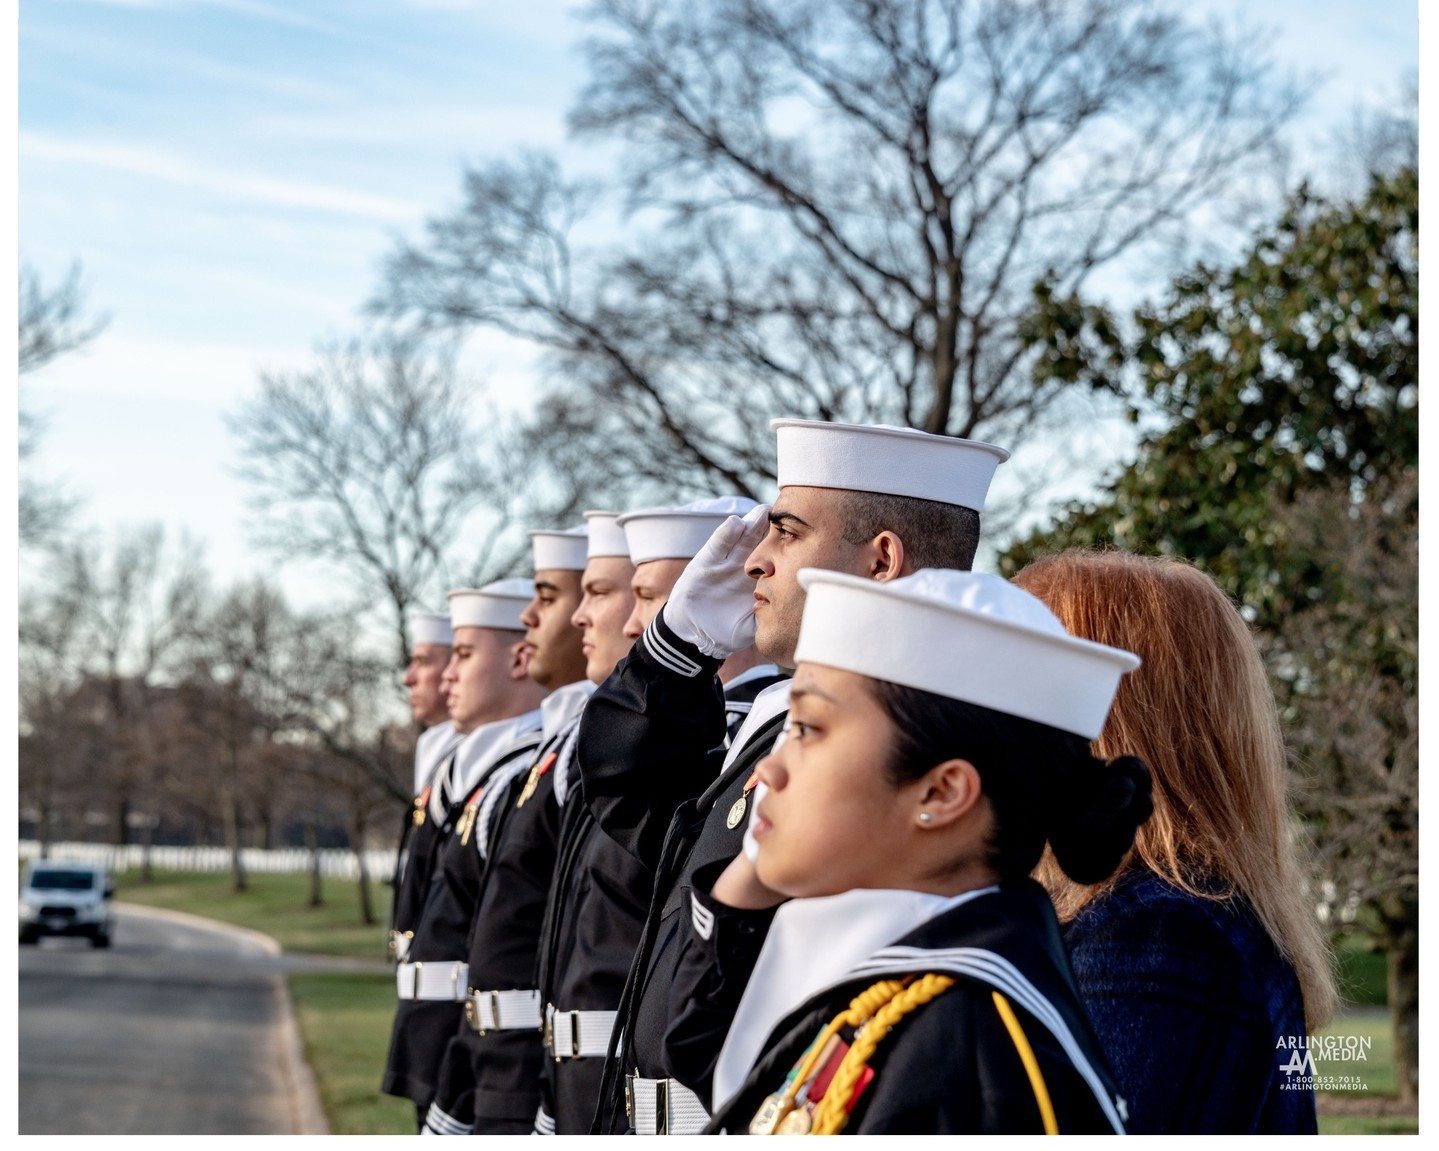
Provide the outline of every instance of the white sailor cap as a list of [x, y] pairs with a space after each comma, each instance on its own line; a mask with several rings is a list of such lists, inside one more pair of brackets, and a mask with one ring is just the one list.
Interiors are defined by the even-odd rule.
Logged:
[[599, 557], [620, 557], [628, 559], [630, 554], [625, 532], [617, 524], [620, 513], [596, 510], [590, 510], [583, 513], [587, 523], [588, 535], [587, 556], [591, 559]]
[[454, 628], [477, 627], [505, 630], [524, 630], [524, 625], [520, 621], [520, 615], [533, 597], [534, 590], [532, 581], [524, 579], [505, 579], [492, 582], [477, 589], [457, 589], [447, 593], [450, 606], [450, 620]]
[[528, 533], [532, 542], [534, 566], [536, 572], [543, 570], [569, 570], [582, 572], [586, 566], [588, 550], [587, 536], [588, 530], [585, 524], [562, 530], [535, 530]]
[[755, 501], [744, 497], [729, 496], [695, 501], [681, 506], [644, 509], [620, 516], [618, 522], [628, 541], [630, 559], [636, 565], [660, 559], [692, 559], [719, 526], [732, 515], [742, 516], [758, 505]]
[[777, 485], [832, 488], [911, 497], [982, 510], [996, 467], [1009, 458], [1009, 452], [995, 445], [885, 425], [859, 425], [790, 419], [773, 419], [770, 424], [777, 437]]
[[795, 658], [958, 699], [1094, 739], [1102, 729], [1122, 674], [1139, 667], [1140, 659], [1128, 652], [1071, 636], [1038, 598], [995, 575], [929, 568], [892, 581], [883, 582], [807, 567], [797, 575], [807, 594]]
[[453, 646], [453, 634], [449, 615], [444, 614], [428, 613], [416, 613], [409, 616], [410, 633], [412, 645], [430, 645]]

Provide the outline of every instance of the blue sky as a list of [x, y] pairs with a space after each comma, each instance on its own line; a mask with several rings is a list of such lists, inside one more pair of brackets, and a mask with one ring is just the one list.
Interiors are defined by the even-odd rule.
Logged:
[[[227, 471], [235, 463], [221, 416], [254, 387], [259, 372], [307, 364], [318, 340], [355, 333], [380, 260], [394, 241], [455, 201], [462, 163], [564, 144], [564, 114], [583, 77], [573, 6], [560, 0], [291, 0], [25, 0], [19, 14], [18, 206], [20, 255], [52, 283], [78, 258], [84, 265], [88, 304], [111, 321], [95, 344], [25, 379], [26, 398], [50, 423], [36, 469], [84, 499], [77, 522], [97, 530], [154, 520], [202, 538], [221, 583], [264, 570], [244, 542], [244, 487]], [[1318, 163], [1333, 130], [1358, 104], [1387, 105], [1419, 55], [1414, 0], [1209, 1], [1186, 10], [1243, 11], [1251, 28], [1269, 28], [1276, 62], [1320, 75], [1326, 83], [1293, 133], [1301, 165]], [[530, 377], [528, 355], [496, 337], [476, 342], [468, 361], [492, 379], [522, 389]], [[295, 586], [301, 600], [324, 589]]]

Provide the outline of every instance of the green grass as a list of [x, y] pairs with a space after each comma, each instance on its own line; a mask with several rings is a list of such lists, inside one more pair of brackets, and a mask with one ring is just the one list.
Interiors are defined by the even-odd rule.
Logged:
[[378, 1088], [386, 1056], [395, 1004], [394, 977], [383, 973], [292, 973], [290, 983], [309, 1061], [317, 1080], [323, 1105], [333, 1134], [415, 1134], [415, 1111], [411, 1101], [381, 1094]]
[[1332, 1108], [1359, 1105], [1382, 1098], [1392, 1100], [1395, 1094], [1392, 1029], [1386, 1012], [1372, 1009], [1359, 1009], [1342, 1015], [1318, 1033], [1322, 1036], [1368, 1038], [1369, 1044], [1363, 1060], [1344, 1061], [1315, 1058], [1316, 1071], [1320, 1077], [1347, 1077], [1361, 1081], [1359, 1089], [1321, 1093], [1318, 1098], [1320, 1134], [1415, 1134], [1418, 1130], [1417, 1111], [1406, 1114], [1366, 1114], [1334, 1113]]
[[1356, 1036], [1370, 1040], [1365, 1059], [1350, 1061], [1315, 1059], [1319, 1076], [1358, 1078], [1360, 1090], [1333, 1091], [1319, 1095], [1319, 1129], [1321, 1134], [1352, 1135], [1413, 1134], [1418, 1133], [1418, 1113], [1398, 1114], [1335, 1113], [1332, 1109], [1347, 1106], [1362, 1108], [1367, 1101], [1392, 1100], [1396, 1092], [1393, 1062], [1393, 1033], [1387, 1013], [1380, 1009], [1387, 1003], [1387, 977], [1386, 956], [1370, 949], [1367, 938], [1347, 935], [1336, 942], [1338, 988], [1350, 1009], [1318, 1034], [1329, 1036]]
[[1365, 1012], [1341, 1016], [1323, 1029], [1318, 1035], [1340, 1038], [1355, 1037], [1370, 1042], [1364, 1060], [1347, 1061], [1315, 1059], [1316, 1072], [1321, 1076], [1357, 1078], [1363, 1082], [1363, 1094], [1393, 1097], [1396, 1091], [1393, 1063], [1393, 1035], [1387, 1014]]
[[302, 874], [250, 874], [246, 892], [234, 892], [229, 873], [154, 872], [154, 882], [145, 884], [137, 871], [121, 873], [116, 878], [116, 899], [200, 915], [260, 931], [275, 938], [287, 952], [384, 959], [390, 889], [377, 881], [371, 887], [377, 924], [367, 925], [361, 922], [358, 889], [354, 882], [329, 880], [324, 884], [324, 903], [317, 908], [309, 905], [309, 877]]
[[1319, 1135], [1417, 1135], [1419, 1130], [1417, 1113], [1408, 1115], [1369, 1116], [1353, 1115], [1321, 1116], [1319, 1124]]

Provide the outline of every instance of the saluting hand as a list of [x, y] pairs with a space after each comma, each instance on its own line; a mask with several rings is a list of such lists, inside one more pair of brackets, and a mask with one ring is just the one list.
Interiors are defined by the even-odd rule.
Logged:
[[754, 599], [755, 581], [745, 573], [744, 561], [768, 534], [770, 505], [760, 503], [743, 517], [731, 516], [720, 525], [680, 575], [662, 611], [665, 623], [679, 638], [695, 645], [703, 654], [720, 660], [752, 644], [755, 638]]

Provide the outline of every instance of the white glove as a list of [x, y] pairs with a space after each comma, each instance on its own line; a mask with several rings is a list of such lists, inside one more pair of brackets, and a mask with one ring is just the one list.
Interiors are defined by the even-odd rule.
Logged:
[[743, 517], [730, 516], [715, 531], [682, 572], [662, 610], [665, 623], [678, 638], [696, 646], [706, 656], [723, 659], [755, 642], [754, 596], [756, 582], [745, 573], [744, 561], [768, 534], [770, 505], [760, 503]]

